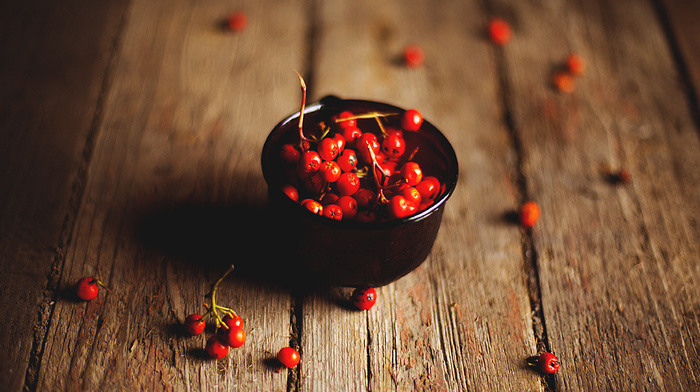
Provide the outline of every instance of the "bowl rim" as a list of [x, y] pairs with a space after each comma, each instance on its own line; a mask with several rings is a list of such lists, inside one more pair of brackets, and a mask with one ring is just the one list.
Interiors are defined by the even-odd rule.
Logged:
[[[437, 138], [436, 142], [444, 151], [444, 156], [449, 167], [454, 166], [454, 174], [446, 179], [444, 192], [429, 207], [424, 210], [405, 218], [395, 219], [373, 222], [364, 222], [353, 220], [335, 220], [311, 213], [305, 214], [310, 219], [317, 219], [321, 223], [346, 229], [377, 230], [383, 230], [423, 220], [444, 206], [455, 191], [459, 176], [459, 164], [456, 153], [452, 145], [442, 131], [424, 117], [423, 124], [428, 126], [434, 130], [434, 134]], [[330, 107], [356, 104], [378, 106], [391, 110], [403, 112], [407, 110], [391, 104], [377, 101], [358, 99], [343, 99], [332, 96], [326, 96], [318, 101], [305, 106], [303, 115]], [[298, 109], [284, 118], [275, 125], [268, 135], [264, 143], [261, 154], [261, 165], [264, 179], [268, 187], [268, 195], [272, 189], [268, 177], [268, 170], [272, 170], [266, 162], [265, 158], [269, 153], [274, 137], [283, 126], [299, 118], [300, 113]], [[300, 204], [287, 197], [279, 197], [290, 205], [296, 206], [299, 211], [307, 212]], [[280, 196], [286, 196], [282, 191], [278, 189]]]

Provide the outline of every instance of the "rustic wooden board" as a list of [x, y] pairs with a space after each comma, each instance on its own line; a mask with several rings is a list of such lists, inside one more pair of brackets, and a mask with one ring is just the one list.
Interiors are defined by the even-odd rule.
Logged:
[[[366, 314], [347, 310], [337, 303], [351, 291], [340, 289], [311, 296], [304, 304], [302, 389], [315, 390], [346, 384], [350, 389], [387, 390], [521, 389], [534, 391], [543, 386], [538, 375], [528, 369], [524, 359], [536, 352], [525, 266], [521, 252], [521, 234], [517, 227], [504, 222], [503, 216], [514, 209], [520, 196], [516, 184], [514, 152], [508, 132], [504, 127], [493, 48], [483, 35], [487, 14], [476, 4], [453, 2], [355, 2], [325, 2], [319, 4], [313, 90], [318, 98], [330, 93], [343, 97], [385, 101], [403, 107], [415, 107], [445, 132], [457, 151], [461, 167], [460, 183], [446, 211], [443, 224], [432, 255], [422, 267], [396, 282], [380, 289], [378, 304]], [[415, 43], [427, 48], [425, 66], [412, 71], [399, 62], [404, 46]]]
[[0, 6], [0, 49], [3, 59], [0, 63], [0, 217], [0, 267], [2, 278], [0, 289], [1, 329], [0, 384], [4, 390], [20, 390], [25, 386], [31, 389], [35, 384], [38, 361], [60, 274], [64, 248], [70, 240], [72, 223], [75, 218], [84, 180], [85, 158], [89, 153], [96, 122], [99, 118], [100, 96], [113, 42], [118, 33], [124, 4], [120, 1], [99, 4], [87, 1], [68, 1], [54, 4], [41, 1], [28, 1], [19, 3], [7, 2]]
[[203, 351], [205, 336], [185, 337], [178, 327], [188, 313], [199, 312], [209, 286], [232, 262], [246, 270], [255, 260], [255, 250], [267, 244], [254, 234], [261, 234], [256, 222], [267, 193], [259, 167], [259, 153], [268, 131], [297, 101], [297, 86], [283, 82], [294, 78], [293, 68], [303, 68], [306, 54], [304, 4], [300, 2], [246, 2], [249, 25], [246, 31], [237, 35], [221, 29], [221, 19], [237, 8], [217, 1], [196, 2], [182, 1], [132, 1], [128, 10], [103, 114], [87, 176], [87, 182], [61, 278], [61, 288], [70, 287], [79, 277], [99, 270], [114, 294], [103, 293], [94, 302], [82, 303], [63, 297], [57, 299], [46, 341], [37, 389], [191, 390], [286, 390], [288, 373], [277, 373], [268, 360], [290, 341], [290, 292], [264, 280], [244, 279], [235, 272], [220, 287], [218, 301], [237, 310], [246, 321], [247, 344], [220, 361], [208, 360]]
[[[515, 29], [515, 40], [505, 49], [513, 127], [522, 140], [523, 168], [529, 194], [543, 206], [543, 216], [534, 234], [549, 344], [564, 364], [553, 384], [562, 390], [691, 390], [698, 385], [698, 277], [698, 234], [697, 220], [700, 197], [698, 185], [698, 131], [690, 116], [687, 98], [678, 84], [678, 70], [651, 3], [633, 1], [560, 3], [552, 1], [535, 4], [520, 2], [505, 5]], [[569, 51], [579, 51], [588, 62], [588, 73], [578, 79], [575, 93], [568, 95], [541, 88]], [[600, 170], [606, 167], [628, 167], [633, 180], [626, 186], [613, 186]]]

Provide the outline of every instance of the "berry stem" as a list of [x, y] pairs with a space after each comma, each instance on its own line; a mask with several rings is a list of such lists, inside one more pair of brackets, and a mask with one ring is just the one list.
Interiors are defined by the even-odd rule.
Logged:
[[302, 92], [301, 109], [300, 107], [299, 125], [300, 147], [302, 151], [306, 151], [305, 145], [304, 141], [311, 141], [303, 135], [303, 127], [304, 111], [306, 103], [307, 93], [307, 87], [305, 82], [301, 75], [296, 71], [295, 72], [299, 79], [301, 87]]
[[384, 177], [384, 173], [383, 169], [379, 164], [377, 160], [376, 156], [368, 141], [367, 148], [369, 153], [372, 161], [372, 166], [371, 170], [377, 189], [377, 198], [380, 203], [384, 204], [389, 203], [385, 196], [383, 192], [383, 188], [381, 184], [381, 180], [382, 179], [378, 178], [377, 171], [378, 170], [380, 176]]
[[211, 298], [212, 308], [206, 313], [212, 312], [214, 315], [216, 320], [217, 328], [225, 324], [219, 315], [216, 309], [221, 309], [221, 306], [216, 305], [216, 295], [218, 287], [225, 277], [233, 271], [235, 265], [231, 265], [227, 271], [214, 283], [211, 294]]
[[387, 117], [399, 115], [399, 113], [390, 113], [372, 112], [361, 114], [345, 117], [335, 119], [335, 123], [356, 119], [367, 119]]

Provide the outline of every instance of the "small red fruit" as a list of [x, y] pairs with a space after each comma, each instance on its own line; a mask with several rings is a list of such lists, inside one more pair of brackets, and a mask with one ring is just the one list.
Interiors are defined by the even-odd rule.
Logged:
[[242, 328], [244, 327], [244, 323], [243, 319], [239, 316], [231, 316], [227, 314], [223, 317], [222, 321], [230, 328], [236, 327], [240, 327]]
[[351, 300], [358, 309], [365, 310], [371, 309], [375, 305], [377, 296], [375, 288], [369, 287], [370, 288], [364, 287], [366, 288], [357, 288], [352, 292]]
[[507, 22], [499, 18], [495, 18], [490, 21], [488, 28], [489, 37], [494, 44], [501, 45], [505, 45], [510, 41], [511, 37], [511, 29]]
[[230, 346], [234, 348], [238, 348], [242, 346], [245, 342], [246, 338], [245, 330], [240, 326], [233, 325], [228, 328], [230, 329], [225, 330], [224, 336], [226, 343]]
[[311, 212], [318, 215], [322, 215], [323, 211], [323, 207], [318, 201], [311, 199], [304, 199], [300, 204], [305, 208]]
[[422, 114], [418, 111], [414, 109], [407, 109], [403, 114], [401, 119], [402, 129], [409, 131], [418, 131], [422, 124], [423, 120]]
[[354, 117], [353, 113], [349, 111], [343, 111], [335, 117], [334, 118], [334, 119], [341, 128], [354, 127], [358, 126], [357, 125], [357, 121]]
[[352, 195], [358, 191], [360, 186], [360, 180], [354, 172], [344, 172], [340, 177], [336, 184], [337, 189], [341, 196], [347, 196]]
[[94, 277], [82, 277], [76, 285], [76, 293], [79, 298], [85, 301], [90, 301], [96, 298], [99, 292], [98, 284], [99, 280]]
[[583, 75], [585, 72], [586, 67], [584, 59], [579, 55], [575, 53], [570, 53], [566, 60], [566, 66], [571, 74], [578, 76]]
[[222, 358], [228, 354], [229, 349], [229, 345], [225, 342], [223, 338], [218, 335], [212, 335], [207, 341], [205, 348], [206, 351], [211, 358], [218, 359]]
[[343, 219], [351, 219], [355, 218], [358, 212], [358, 208], [357, 201], [353, 197], [349, 196], [341, 196], [336, 203], [341, 209], [343, 213]]
[[555, 71], [552, 76], [552, 83], [556, 89], [560, 92], [569, 94], [574, 92], [575, 88], [575, 81], [571, 74], [561, 71]]
[[332, 183], [337, 181], [341, 177], [342, 171], [340, 165], [336, 161], [328, 160], [323, 162], [321, 168], [319, 169], [320, 177], [324, 181], [328, 183]]
[[323, 216], [324, 216], [330, 219], [337, 220], [342, 220], [343, 214], [342, 208], [335, 204], [328, 204], [330, 205], [326, 205], [323, 209]]
[[286, 185], [282, 186], [282, 191], [291, 199], [295, 202], [299, 200], [299, 195], [298, 191], [294, 186], [290, 185]]
[[400, 172], [401, 176], [406, 183], [411, 186], [415, 186], [419, 184], [422, 180], [423, 175], [420, 167], [418, 163], [414, 162], [407, 162], [401, 167]]
[[538, 357], [537, 362], [537, 366], [540, 372], [547, 374], [552, 374], [556, 373], [560, 366], [558, 359], [554, 354], [549, 352], [545, 352]]
[[192, 336], [201, 334], [205, 330], [206, 323], [203, 317], [199, 314], [190, 314], [185, 320], [184, 325], [187, 332]]
[[318, 149], [318, 153], [324, 161], [330, 161], [334, 160], [337, 156], [339, 152], [339, 148], [336, 140], [332, 138], [325, 138], [319, 142]]
[[288, 368], [292, 368], [299, 364], [300, 360], [300, 355], [298, 351], [290, 347], [284, 347], [278, 352], [277, 357], [278, 361], [284, 366]]
[[538, 220], [541, 213], [539, 205], [533, 201], [528, 201], [523, 204], [520, 209], [519, 216], [521, 225], [528, 228], [533, 227]]
[[247, 16], [243, 11], [236, 11], [229, 15], [227, 20], [227, 24], [228, 28], [232, 31], [238, 32], [242, 31], [246, 29], [248, 23]]
[[403, 60], [406, 66], [412, 68], [416, 68], [420, 67], [423, 63], [425, 59], [425, 55], [423, 50], [420, 46], [416, 45], [409, 45], [404, 49], [403, 54]]
[[392, 197], [389, 201], [387, 208], [390, 216], [395, 219], [401, 219], [407, 217], [411, 214], [411, 210], [409, 201], [403, 196], [399, 194]]

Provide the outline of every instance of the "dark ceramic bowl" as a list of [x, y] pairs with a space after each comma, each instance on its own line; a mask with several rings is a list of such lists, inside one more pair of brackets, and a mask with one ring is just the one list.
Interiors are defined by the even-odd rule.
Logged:
[[[288, 262], [301, 269], [302, 273], [323, 285], [356, 287], [367, 286], [378, 287], [393, 282], [420, 266], [430, 253], [439, 230], [445, 205], [455, 188], [458, 177], [458, 163], [454, 150], [443, 134], [428, 121], [424, 121], [419, 131], [406, 134], [407, 150], [420, 146], [413, 159], [420, 164], [424, 172], [437, 177], [442, 185], [441, 193], [430, 207], [408, 218], [375, 222], [339, 221], [313, 214], [284, 194], [281, 189], [284, 180], [279, 152], [282, 144], [298, 142], [298, 125], [299, 111], [282, 120], [272, 131], [265, 142], [262, 152], [262, 171], [268, 186], [268, 193], [275, 239], [275, 246], [285, 246], [285, 254], [290, 255]], [[344, 100], [333, 97], [326, 97], [316, 104], [308, 106], [304, 111], [304, 123], [305, 129], [328, 119], [344, 110], [349, 110], [356, 114], [370, 112], [404, 112], [400, 108], [383, 103], [358, 100]], [[358, 120], [358, 128], [377, 126], [375, 120]]]

